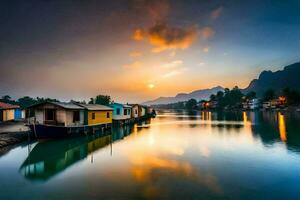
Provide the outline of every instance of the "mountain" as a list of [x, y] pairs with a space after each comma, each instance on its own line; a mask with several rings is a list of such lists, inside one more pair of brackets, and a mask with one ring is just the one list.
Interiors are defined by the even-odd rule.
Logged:
[[188, 100], [193, 98], [197, 100], [197, 101], [205, 99], [209, 99], [209, 98], [211, 94], [215, 94], [219, 91], [223, 91], [224, 89], [223, 87], [219, 86], [209, 89], [197, 90], [190, 93], [180, 93], [178, 94], [174, 97], [160, 97], [154, 100], [145, 102], [142, 104], [147, 105], [152, 105], [165, 104], [174, 103], [182, 101], [188, 101]]
[[[251, 81], [248, 87], [241, 91], [246, 94], [251, 91], [255, 91], [258, 97], [262, 97], [265, 91], [269, 89], [272, 89], [277, 92], [283, 91], [282, 90], [287, 87], [300, 91], [300, 62], [295, 63], [284, 67], [284, 69], [275, 72], [269, 71], [262, 71], [258, 78]], [[163, 104], [174, 103], [182, 101], [186, 101], [193, 98], [199, 101], [203, 99], [209, 99], [211, 94], [215, 94], [219, 91], [224, 91], [224, 87], [218, 86], [210, 89], [198, 90], [188, 93], [180, 93], [173, 97], [160, 97], [154, 100], [145, 102], [142, 104], [149, 105], [154, 105]]]
[[243, 90], [244, 94], [251, 91], [255, 91], [256, 92], [258, 97], [262, 97], [265, 91], [269, 89], [273, 89], [274, 91], [279, 92], [285, 88], [288, 87], [300, 91], [300, 62], [299, 62], [286, 66], [283, 70], [275, 71], [277, 72], [268, 71], [264, 71], [259, 75], [258, 79], [255, 79], [251, 81], [248, 87]]

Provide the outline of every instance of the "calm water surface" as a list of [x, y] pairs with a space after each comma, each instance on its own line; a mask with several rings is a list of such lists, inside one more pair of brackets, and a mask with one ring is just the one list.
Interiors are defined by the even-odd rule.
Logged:
[[15, 148], [0, 158], [0, 199], [154, 199], [158, 198], [179, 199], [300, 199], [300, 114], [262, 113], [258, 112], [220, 113], [203, 112], [193, 113], [164, 111], [150, 122], [130, 127], [114, 129], [112, 134], [104, 136], [99, 135], [55, 141], [44, 141], [31, 144], [25, 144]]

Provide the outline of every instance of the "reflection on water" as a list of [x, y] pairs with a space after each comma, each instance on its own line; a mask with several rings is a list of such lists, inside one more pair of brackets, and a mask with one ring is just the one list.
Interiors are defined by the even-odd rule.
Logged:
[[0, 178], [2, 186], [0, 190], [0, 198], [8, 199], [16, 195], [11, 188], [19, 188], [18, 197], [36, 199], [43, 197], [54, 199], [66, 198], [71, 199], [78, 198], [99, 199], [153, 199], [160, 198], [175, 199], [283, 199], [299, 199], [300, 165], [300, 132], [299, 115], [291, 113], [253, 112], [235, 112], [231, 113], [221, 112], [183, 112], [165, 111], [159, 113], [155, 119], [131, 126], [126, 126], [112, 129], [112, 133], [91, 135], [83, 137], [54, 141], [43, 141], [31, 145], [28, 152], [26, 148], [17, 148], [8, 153], [5, 157], [0, 157]]
[[[46, 180], [50, 178], [60, 172], [64, 170], [75, 163], [85, 158], [90, 154], [99, 149], [111, 143], [111, 136], [109, 135], [97, 138], [91, 136], [82, 138], [78, 138], [67, 140], [51, 141], [38, 143], [32, 150], [25, 161], [22, 165], [20, 169], [21, 173], [27, 178], [31, 180]], [[93, 162], [93, 159], [90, 161]]]
[[279, 112], [278, 115], [278, 124], [279, 128], [280, 138], [282, 142], [286, 142], [287, 138], [286, 127], [285, 122], [285, 118], [283, 114]]
[[27, 178], [31, 180], [46, 180], [59, 173], [66, 169], [77, 162], [88, 157], [89, 154], [91, 154], [90, 160], [92, 164], [94, 159], [93, 154], [94, 152], [110, 144], [111, 150], [111, 156], [112, 154], [112, 142], [122, 139], [131, 133], [133, 129], [133, 126], [124, 126], [126, 127], [113, 128], [111, 133], [98, 133], [84, 137], [79, 137], [68, 139], [58, 140], [44, 141], [36, 144], [31, 151], [29, 147], [29, 153], [27, 158], [24, 162], [20, 168], [20, 172]]

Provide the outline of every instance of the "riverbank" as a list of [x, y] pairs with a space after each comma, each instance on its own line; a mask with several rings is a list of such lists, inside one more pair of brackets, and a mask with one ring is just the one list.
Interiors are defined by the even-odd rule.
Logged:
[[2, 155], [8, 151], [9, 151], [10, 147], [28, 140], [28, 135], [32, 134], [31, 133], [29, 128], [25, 126], [24, 122], [20, 122], [22, 121], [18, 122], [9, 122], [1, 123], [0, 126], [0, 155]]

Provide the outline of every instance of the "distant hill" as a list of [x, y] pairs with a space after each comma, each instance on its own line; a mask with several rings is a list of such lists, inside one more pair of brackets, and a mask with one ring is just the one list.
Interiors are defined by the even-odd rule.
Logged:
[[[283, 69], [275, 72], [269, 71], [264, 71], [259, 75], [258, 79], [255, 79], [250, 82], [249, 86], [241, 91], [246, 94], [251, 91], [255, 91], [258, 97], [262, 97], [265, 91], [269, 89], [273, 89], [274, 91], [279, 92], [287, 87], [300, 91], [300, 62], [298, 62], [287, 66]], [[210, 89], [198, 90], [188, 93], [180, 93], [173, 97], [160, 97], [154, 100], [145, 102], [142, 104], [148, 105], [152, 105], [165, 104], [174, 103], [182, 101], [186, 101], [193, 98], [199, 101], [203, 99], [209, 99], [211, 94], [215, 94], [219, 91], [224, 91], [224, 87], [218, 86]]]
[[277, 72], [268, 71], [264, 71], [259, 75], [258, 79], [255, 79], [251, 81], [248, 87], [243, 90], [244, 94], [251, 91], [255, 91], [256, 92], [258, 97], [260, 97], [263, 95], [265, 91], [269, 89], [273, 89], [274, 91], [278, 92], [287, 87], [289, 87], [297, 90], [300, 91], [300, 62], [299, 62], [286, 66], [283, 70], [275, 71]]
[[174, 103], [182, 101], [186, 101], [193, 98], [197, 100], [209, 99], [209, 98], [211, 94], [215, 94], [219, 91], [223, 91], [224, 89], [223, 87], [219, 86], [209, 89], [197, 90], [190, 93], [180, 93], [178, 94], [174, 97], [160, 97], [154, 100], [145, 102], [142, 104], [147, 105], [152, 105], [165, 104]]

